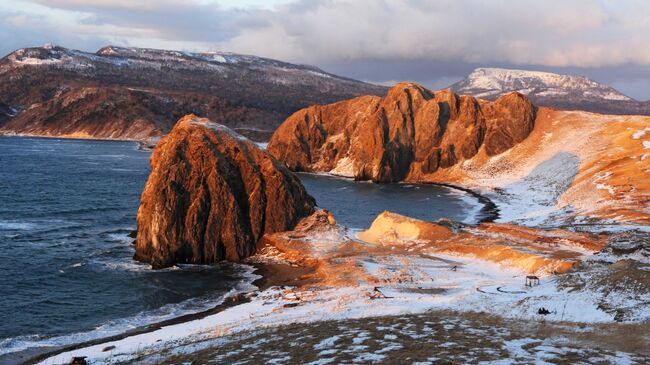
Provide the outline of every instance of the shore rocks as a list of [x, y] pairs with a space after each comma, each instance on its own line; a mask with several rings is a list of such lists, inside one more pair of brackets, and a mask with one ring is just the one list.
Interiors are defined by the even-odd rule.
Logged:
[[255, 253], [256, 243], [264, 234], [292, 229], [300, 218], [307, 216], [314, 210], [315, 201], [306, 192], [298, 178], [270, 155], [245, 138], [223, 126], [189, 114], [180, 120], [173, 129], [154, 149], [151, 159], [151, 174], [143, 192], [137, 218], [138, 227], [135, 259], [149, 263], [155, 268], [162, 268], [178, 263], [207, 264], [224, 260], [236, 262]]
[[502, 153], [527, 137], [533, 129], [536, 109], [525, 96], [517, 93], [508, 94], [493, 102], [479, 100], [469, 96], [459, 96], [448, 90], [433, 92], [413, 83], [402, 83], [391, 88], [385, 97], [365, 96], [327, 105], [318, 105], [300, 110], [287, 119], [274, 134], [268, 146], [268, 151], [294, 171], [318, 171], [378, 182], [393, 182], [407, 179], [416, 180], [420, 177], [452, 166], [475, 156], [483, 149], [488, 156]]

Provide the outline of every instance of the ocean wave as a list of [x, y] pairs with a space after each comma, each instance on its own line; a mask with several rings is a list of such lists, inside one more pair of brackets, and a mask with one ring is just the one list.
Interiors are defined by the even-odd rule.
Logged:
[[[252, 283], [261, 277], [253, 273], [255, 269], [249, 265], [237, 264], [226, 264], [231, 269], [238, 272], [239, 281], [235, 282], [232, 288], [226, 292], [212, 293], [196, 298], [192, 298], [176, 304], [168, 304], [154, 310], [144, 311], [128, 317], [111, 320], [96, 326], [94, 330], [47, 338], [40, 335], [29, 335], [10, 338], [0, 339], [0, 355], [16, 352], [32, 348], [55, 346], [63, 346], [120, 334], [133, 329], [186, 315], [200, 313], [211, 309], [221, 304], [228, 298], [241, 293], [251, 292], [258, 289]], [[183, 265], [183, 270], [188, 269], [210, 268], [214, 269], [214, 266], [204, 265]], [[177, 266], [174, 270], [181, 270]]]
[[[98, 259], [93, 259], [87, 262], [89, 266], [90, 264], [93, 268], [104, 271], [112, 271], [135, 272], [142, 272], [151, 271], [151, 265], [133, 260]], [[173, 270], [178, 270], [178, 267], [165, 268], [167, 269], [158, 270], [158, 272], [163, 272]]]
[[14, 221], [4, 220], [0, 220], [0, 230], [30, 230], [34, 229], [37, 225], [33, 223], [27, 222]]
[[107, 235], [110, 240], [113, 241], [123, 243], [127, 243], [125, 244], [131, 245], [134, 239], [135, 238], [129, 237], [128, 233], [108, 233]]

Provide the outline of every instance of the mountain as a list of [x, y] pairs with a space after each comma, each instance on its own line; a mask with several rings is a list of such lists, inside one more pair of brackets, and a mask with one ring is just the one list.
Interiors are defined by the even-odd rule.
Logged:
[[477, 68], [464, 79], [454, 84], [450, 88], [460, 94], [493, 100], [510, 92], [516, 91], [525, 95], [537, 105], [566, 110], [583, 110], [601, 113], [614, 114], [629, 114], [650, 115], [650, 103], [635, 100], [606, 85], [601, 84], [586, 77], [565, 75], [545, 72], [492, 68]]
[[170, 130], [177, 119], [191, 113], [205, 117], [234, 129], [254, 139], [266, 140], [281, 121], [295, 111], [312, 104], [327, 103], [364, 94], [383, 94], [386, 88], [333, 75], [312, 66], [298, 65], [260, 57], [220, 52], [193, 53], [150, 49], [107, 46], [94, 53], [85, 52], [49, 45], [41, 47], [20, 49], [0, 59], [0, 133], [123, 139], [156, 139]]

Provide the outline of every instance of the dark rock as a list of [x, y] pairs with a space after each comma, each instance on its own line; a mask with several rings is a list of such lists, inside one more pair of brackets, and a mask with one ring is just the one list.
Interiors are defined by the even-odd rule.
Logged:
[[87, 365], [86, 357], [84, 356], [80, 356], [82, 357], [73, 357], [70, 362], [70, 365]]

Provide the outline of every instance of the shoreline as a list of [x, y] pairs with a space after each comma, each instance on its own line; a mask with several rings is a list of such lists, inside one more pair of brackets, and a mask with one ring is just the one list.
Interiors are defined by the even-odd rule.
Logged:
[[484, 216], [476, 224], [487, 223], [492, 223], [500, 218], [500, 210], [496, 204], [488, 197], [469, 188], [464, 187], [457, 185], [445, 183], [427, 182], [417, 182], [418, 184], [443, 186], [448, 188], [462, 191], [470, 195], [478, 200], [483, 206], [479, 212]]
[[[400, 181], [386, 184], [404, 184], [427, 185], [433, 185], [461, 191], [478, 200], [477, 201], [484, 206], [479, 210], [479, 216], [481, 218], [474, 224], [491, 223], [500, 218], [500, 209], [490, 198], [468, 187], [448, 183], [417, 181]], [[355, 182], [378, 184], [369, 180], [357, 180], [351, 177], [323, 172], [294, 171], [294, 173], [298, 175], [303, 174], [332, 177]]]
[[156, 145], [142, 139], [114, 138], [87, 137], [73, 136], [55, 136], [43, 135], [21, 134], [4, 134], [0, 133], [0, 137], [15, 138], [28, 138], [39, 139], [62, 140], [92, 141], [109, 142], [132, 142], [137, 145], [136, 150], [144, 152], [151, 152]]
[[20, 364], [27, 365], [35, 364], [48, 358], [62, 353], [100, 344], [119, 340], [138, 335], [155, 331], [163, 327], [179, 324], [201, 319], [221, 312], [229, 308], [252, 301], [247, 294], [265, 290], [270, 287], [278, 285], [290, 285], [286, 282], [295, 278], [299, 282], [298, 276], [292, 274], [293, 268], [286, 270], [273, 269], [273, 264], [256, 264], [245, 264], [254, 268], [253, 274], [260, 277], [249, 283], [257, 288], [257, 290], [246, 292], [242, 292], [226, 296], [221, 303], [213, 307], [199, 312], [186, 314], [126, 331], [118, 334], [60, 346], [34, 347], [15, 352], [0, 355], [0, 365]]
[[128, 138], [107, 138], [87, 136], [88, 137], [76, 136], [63, 135], [57, 136], [49, 135], [27, 134], [9, 134], [0, 132], [0, 137], [26, 138], [31, 138], [54, 139], [71, 140], [94, 141], [102, 141], [125, 142], [144, 142], [147, 141], [142, 139]]

